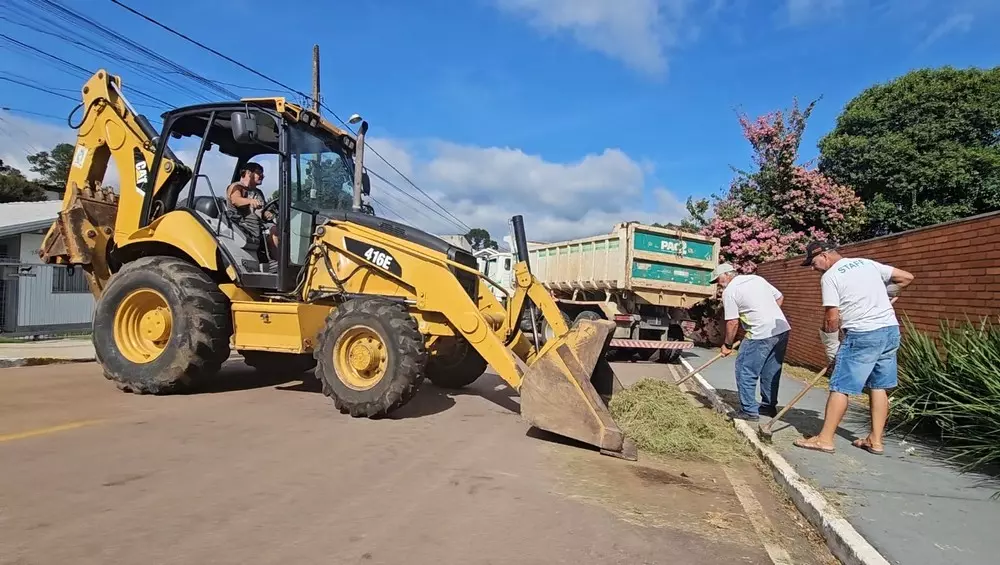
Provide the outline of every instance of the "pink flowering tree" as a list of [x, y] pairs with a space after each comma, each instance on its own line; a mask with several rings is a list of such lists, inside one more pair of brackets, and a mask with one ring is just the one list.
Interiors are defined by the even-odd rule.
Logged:
[[[751, 171], [738, 170], [725, 196], [713, 198], [710, 218], [706, 213], [710, 206], [707, 200], [689, 201], [687, 205], [691, 218], [685, 220], [685, 227], [698, 229], [702, 234], [720, 238], [722, 260], [732, 263], [740, 272], [751, 273], [761, 263], [803, 253], [808, 242], [814, 239], [832, 240], [843, 243], [857, 236], [865, 222], [865, 209], [861, 200], [850, 187], [837, 184], [815, 169], [812, 163], [798, 164], [798, 155], [803, 131], [816, 101], [801, 110], [796, 99], [789, 113], [776, 111], [751, 119], [743, 113], [738, 116], [741, 128], [753, 151]], [[717, 328], [706, 328], [704, 323], [715, 320], [719, 305], [708, 305], [698, 311], [704, 319], [695, 321], [700, 335], [691, 336], [711, 343], [719, 333]]]
[[738, 170], [727, 194], [716, 199], [712, 207], [713, 215], [701, 225], [701, 233], [720, 238], [722, 259], [732, 263], [742, 272], [753, 272], [758, 264], [802, 253], [806, 244], [813, 239], [832, 239], [839, 242], [848, 241], [859, 233], [865, 221], [865, 206], [851, 188], [835, 183], [814, 168], [812, 164], [797, 164], [802, 134], [816, 100], [802, 111], [796, 100], [790, 112], [775, 111], [753, 119], [741, 113], [739, 120], [743, 134], [753, 149], [753, 171]]

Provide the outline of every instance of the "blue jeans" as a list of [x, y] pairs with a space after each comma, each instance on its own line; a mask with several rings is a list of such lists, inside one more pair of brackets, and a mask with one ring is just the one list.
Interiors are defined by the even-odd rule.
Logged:
[[830, 390], [849, 395], [859, 395], [865, 387], [872, 389], [890, 389], [897, 386], [897, 352], [900, 346], [900, 332], [898, 326], [889, 326], [870, 331], [847, 331], [836, 356], [834, 371], [830, 378]]
[[[771, 407], [776, 407], [783, 361], [785, 356], [790, 332], [786, 331], [776, 336], [762, 339], [744, 340], [740, 346], [736, 361], [736, 379], [741, 408], [744, 413], [758, 415], [761, 404]], [[755, 391], [758, 378], [760, 379], [760, 389], [761, 401], [759, 405], [755, 398]]]

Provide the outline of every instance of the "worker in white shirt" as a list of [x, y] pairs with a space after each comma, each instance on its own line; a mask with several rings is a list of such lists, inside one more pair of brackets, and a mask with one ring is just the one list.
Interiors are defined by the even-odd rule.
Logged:
[[[847, 409], [849, 395], [860, 394], [865, 387], [869, 388], [871, 423], [871, 431], [868, 437], [855, 440], [852, 445], [875, 454], [883, 454], [883, 434], [889, 410], [887, 390], [897, 386], [897, 354], [900, 344], [899, 326], [890, 298], [895, 296], [914, 279], [912, 273], [868, 259], [842, 257], [833, 245], [825, 242], [813, 242], [808, 245], [803, 264], [823, 273], [821, 277], [822, 303], [826, 311], [820, 335], [825, 347], [828, 363], [835, 363], [829, 382], [829, 393], [822, 430], [818, 436], [796, 440], [794, 444], [799, 447], [830, 453], [834, 452], [835, 432]], [[840, 340], [841, 329], [845, 339]]]
[[[777, 413], [777, 403], [782, 367], [788, 343], [790, 326], [781, 309], [783, 295], [762, 277], [751, 274], [737, 274], [732, 265], [723, 263], [712, 272], [712, 282], [718, 282], [723, 288], [722, 300], [726, 322], [725, 339], [721, 351], [724, 356], [730, 355], [740, 323], [745, 333], [736, 361], [736, 381], [741, 408], [733, 417], [741, 420], [758, 421], [760, 413], [773, 418]], [[755, 391], [759, 379], [761, 402], [756, 402]]]

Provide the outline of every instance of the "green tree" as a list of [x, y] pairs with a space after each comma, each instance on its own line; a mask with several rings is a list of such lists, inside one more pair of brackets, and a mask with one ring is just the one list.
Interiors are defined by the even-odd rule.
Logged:
[[681, 228], [687, 231], [697, 232], [709, 224], [706, 216], [710, 208], [710, 203], [708, 198], [695, 199], [689, 195], [686, 202], [686, 208], [689, 216], [681, 221]]
[[853, 187], [866, 204], [869, 217], [863, 236], [873, 237], [1000, 209], [1000, 66], [989, 70], [946, 68], [915, 70], [887, 83], [873, 86], [865, 90], [847, 104], [832, 131], [820, 140], [819, 170], [837, 182]]
[[35, 182], [27, 179], [20, 170], [6, 165], [0, 160], [0, 203], [35, 201], [41, 201], [46, 200], [46, 194], [44, 189]]
[[353, 180], [345, 169], [337, 160], [324, 158], [320, 161], [313, 159], [306, 160], [306, 172], [304, 185], [302, 189], [304, 193], [301, 200], [308, 202], [320, 209], [327, 210], [351, 210], [353, 203]]
[[31, 165], [31, 171], [39, 174], [41, 184], [48, 185], [51, 189], [62, 193], [65, 189], [65, 185], [67, 181], [74, 152], [74, 144], [62, 143], [55, 146], [50, 152], [44, 151], [27, 156], [27, 160]]
[[492, 239], [490, 233], [486, 230], [482, 228], [473, 228], [464, 236], [475, 252], [487, 248], [498, 249], [498, 243]]

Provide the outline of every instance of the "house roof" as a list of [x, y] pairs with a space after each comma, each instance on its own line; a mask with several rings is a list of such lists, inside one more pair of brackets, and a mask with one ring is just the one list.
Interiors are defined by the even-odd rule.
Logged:
[[13, 202], [0, 204], [0, 237], [6, 237], [32, 231], [48, 229], [56, 219], [62, 206], [62, 200], [47, 200], [35, 202]]

